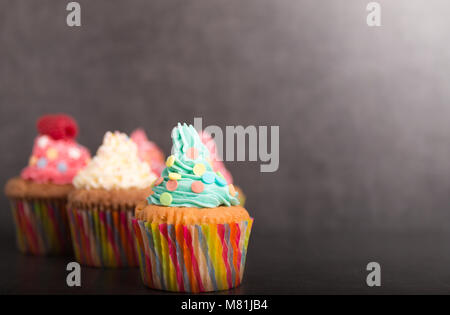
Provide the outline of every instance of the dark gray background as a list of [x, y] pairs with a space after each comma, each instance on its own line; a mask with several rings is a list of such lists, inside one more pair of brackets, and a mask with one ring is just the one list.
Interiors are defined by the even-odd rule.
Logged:
[[[141, 125], [167, 154], [171, 147], [170, 130], [178, 121], [193, 122], [193, 117], [203, 117], [204, 125], [280, 125], [280, 169], [274, 173], [259, 173], [259, 163], [240, 162], [226, 163], [237, 184], [243, 188], [248, 198], [247, 209], [256, 218], [248, 262], [257, 265], [267, 247], [262, 240], [278, 239], [292, 250], [304, 234], [335, 233], [333, 239], [352, 240], [372, 231], [370, 239], [375, 240], [385, 233], [423, 233], [432, 244], [430, 233], [447, 233], [450, 217], [450, 45], [448, 41], [450, 30], [450, 3], [446, 1], [382, 1], [382, 28], [371, 28], [366, 25], [366, 1], [232, 0], [82, 1], [82, 28], [69, 28], [65, 23], [67, 1], [0, 0], [0, 183], [17, 174], [27, 163], [35, 134], [35, 121], [41, 113], [66, 112], [77, 118], [80, 126], [79, 142], [88, 146], [94, 154], [106, 130], [130, 131]], [[13, 243], [13, 227], [5, 196], [1, 198], [0, 226], [2, 241]], [[334, 248], [331, 243], [316, 242], [312, 236], [308, 245], [314, 253], [309, 259], [311, 267]], [[373, 256], [365, 244], [351, 249], [361, 254], [358, 270], [365, 270], [363, 263]], [[288, 257], [283, 262], [272, 262], [281, 271], [296, 263]], [[400, 240], [390, 252], [405, 249]], [[281, 281], [279, 288], [296, 289]], [[418, 255], [429, 262], [429, 255]], [[342, 256], [334, 252], [330, 259]], [[254, 270], [254, 280], [261, 276]], [[386, 236], [382, 242], [391, 243]]]

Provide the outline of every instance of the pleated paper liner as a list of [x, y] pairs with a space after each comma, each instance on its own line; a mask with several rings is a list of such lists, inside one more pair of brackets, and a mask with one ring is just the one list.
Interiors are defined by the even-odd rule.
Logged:
[[16, 229], [16, 237], [19, 250], [24, 253], [29, 253], [37, 255], [63, 255], [72, 253], [72, 247], [69, 227], [66, 209], [66, 199], [10, 199], [11, 207]]
[[76, 259], [79, 262], [84, 265], [96, 267], [136, 267], [138, 264], [132, 221], [134, 208], [110, 209], [102, 209], [98, 206], [91, 209], [81, 209], [69, 208], [68, 211], [72, 241]]
[[203, 292], [225, 290], [240, 286], [243, 277], [248, 243], [252, 225], [253, 219], [242, 221], [238, 223], [220, 224], [210, 224], [192, 225], [147, 223], [141, 220], [133, 219], [140, 267], [141, 276], [144, 284], [150, 288], [178, 292]]

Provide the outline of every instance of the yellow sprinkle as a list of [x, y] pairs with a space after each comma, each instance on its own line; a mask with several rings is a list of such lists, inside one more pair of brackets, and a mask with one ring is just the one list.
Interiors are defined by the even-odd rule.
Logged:
[[166, 166], [169, 167], [173, 166], [173, 165], [175, 161], [175, 157], [174, 155], [170, 155], [167, 159], [166, 162]]
[[230, 195], [234, 197], [236, 195], [236, 191], [233, 185], [231, 184], [229, 184], [229, 191]]
[[58, 152], [57, 150], [53, 148], [49, 148], [46, 152], [46, 155], [49, 160], [53, 160], [57, 158], [58, 156]]
[[171, 173], [173, 172], [169, 173], [168, 178], [169, 176], [169, 179], [173, 180], [177, 180], [181, 179], [181, 175], [177, 173]]
[[31, 156], [29, 160], [29, 165], [33, 166], [34, 165], [36, 164], [37, 160], [38, 159], [34, 156]]
[[202, 176], [206, 171], [206, 169], [205, 165], [201, 163], [197, 163], [197, 165], [196, 163], [193, 169], [194, 174], [198, 176]]

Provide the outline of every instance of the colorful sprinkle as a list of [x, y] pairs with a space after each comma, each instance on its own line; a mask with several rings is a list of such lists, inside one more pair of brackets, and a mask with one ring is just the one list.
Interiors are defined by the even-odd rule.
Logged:
[[167, 192], [165, 192], [161, 194], [160, 199], [160, 203], [165, 206], [169, 206], [172, 202], [173, 199], [171, 194]]
[[217, 175], [223, 178], [224, 178], [223, 174], [219, 171], [217, 171], [216, 174]]
[[170, 172], [168, 176], [170, 178], [168, 179], [175, 180], [175, 181], [181, 179], [181, 174]]
[[29, 160], [29, 165], [32, 166], [36, 164], [37, 160], [38, 159], [34, 156], [31, 156]]
[[206, 168], [204, 164], [202, 163], [199, 163], [195, 164], [195, 165], [193, 169], [194, 174], [198, 176], [202, 176], [206, 171]]
[[201, 193], [204, 189], [204, 184], [200, 181], [194, 181], [191, 185], [191, 190], [195, 193]]
[[173, 166], [176, 159], [174, 155], [170, 155], [167, 159], [166, 162], [166, 166], [169, 167]]
[[53, 148], [49, 148], [46, 152], [46, 155], [49, 160], [53, 160], [57, 158], [58, 156], [58, 152], [57, 150]]
[[163, 177], [159, 177], [154, 183], [153, 186], [157, 186], [161, 184], [163, 181], [164, 180]]
[[57, 166], [58, 170], [62, 173], [65, 173], [67, 170], [67, 166], [65, 162], [59, 162]]
[[175, 180], [169, 180], [166, 184], [166, 189], [170, 191], [174, 191], [176, 190], [178, 186], [178, 182]]
[[37, 167], [40, 168], [44, 168], [47, 164], [47, 159], [42, 157], [43, 158], [39, 158], [39, 160], [37, 162]]
[[199, 154], [198, 150], [196, 149], [198, 148], [192, 147], [187, 150], [186, 155], [189, 159], [196, 160], [198, 158]]
[[234, 197], [236, 194], [237, 193], [233, 185], [234, 184], [229, 184], [228, 187], [229, 187], [229, 191], [230, 195]]
[[46, 136], [41, 136], [38, 140], [38, 142], [37, 143], [40, 148], [44, 148], [48, 143], [49, 142], [49, 138]]
[[208, 171], [209, 172], [205, 172], [202, 177], [202, 181], [207, 184], [211, 184], [214, 183], [216, 177], [215, 173]]
[[68, 152], [69, 157], [73, 159], [77, 159], [80, 158], [81, 154], [80, 150], [77, 148], [70, 148]]
[[215, 177], [215, 181], [217, 185], [222, 186], [222, 187], [227, 185], [227, 183], [225, 179], [223, 177], [216, 175]]

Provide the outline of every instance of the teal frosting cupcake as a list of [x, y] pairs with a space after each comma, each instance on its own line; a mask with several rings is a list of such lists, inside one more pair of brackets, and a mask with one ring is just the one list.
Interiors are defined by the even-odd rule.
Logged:
[[214, 173], [209, 160], [209, 151], [203, 144], [196, 130], [192, 125], [182, 124], [178, 123], [177, 127], [173, 128], [172, 135], [173, 144], [172, 151], [172, 155], [167, 158], [166, 163], [166, 167], [163, 171], [160, 178], [155, 182], [153, 189], [153, 194], [147, 198], [148, 204], [152, 204], [164, 206], [181, 207], [214, 208], [222, 205], [225, 206], [238, 205], [239, 203], [236, 192], [233, 186], [228, 184], [220, 172]]

